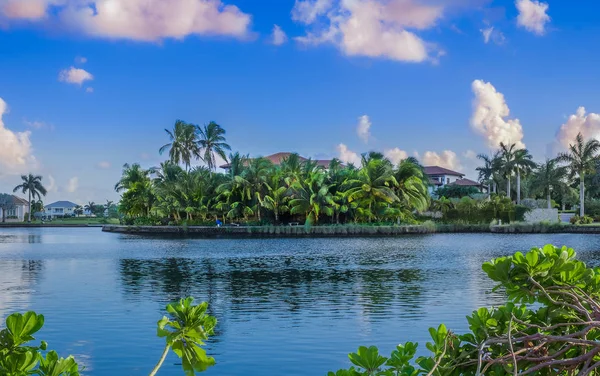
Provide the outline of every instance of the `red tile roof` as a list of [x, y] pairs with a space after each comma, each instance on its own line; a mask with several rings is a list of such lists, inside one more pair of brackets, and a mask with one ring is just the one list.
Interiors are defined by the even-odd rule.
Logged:
[[457, 176], [463, 178], [464, 174], [454, 171], [442, 167], [436, 166], [424, 166], [423, 168], [426, 175], [432, 176], [433, 175], [442, 175]]
[[16, 205], [24, 205], [28, 206], [29, 205], [28, 201], [24, 199], [14, 195], [12, 195], [13, 200], [13, 204]]
[[455, 185], [464, 186], [468, 186], [481, 187], [482, 185], [482, 184], [475, 181], [469, 179], [463, 178], [464, 179], [459, 179], [452, 183], [451, 184]]

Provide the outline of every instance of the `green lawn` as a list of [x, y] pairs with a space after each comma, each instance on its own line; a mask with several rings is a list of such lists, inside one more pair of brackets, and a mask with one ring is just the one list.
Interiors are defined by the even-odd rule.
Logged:
[[[114, 224], [120, 224], [118, 219], [92, 218], [80, 217], [78, 218], [55, 219], [50, 222], [43, 222], [44, 225], [50, 225], [48, 226], [57, 225], [91, 225]], [[31, 221], [31, 225], [38, 225], [42, 224], [41, 220]], [[9, 224], [18, 224], [27, 225], [27, 222], [10, 222]], [[2, 224], [0, 222], [0, 227]]]

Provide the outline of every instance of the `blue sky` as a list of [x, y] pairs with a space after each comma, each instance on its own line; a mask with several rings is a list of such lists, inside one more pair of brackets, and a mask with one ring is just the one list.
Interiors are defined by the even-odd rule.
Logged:
[[[171, 128], [177, 118], [200, 125], [213, 120], [224, 126], [232, 149], [252, 155], [264, 155], [282, 151], [296, 151], [308, 157], [341, 157], [349, 162], [367, 150], [381, 150], [394, 159], [416, 154], [426, 164], [438, 164], [466, 172], [474, 179], [475, 153], [488, 153], [501, 141], [525, 144], [539, 161], [564, 147], [579, 131], [588, 137], [600, 136], [599, 94], [600, 77], [596, 73], [600, 52], [596, 47], [600, 29], [594, 18], [600, 7], [593, 1], [568, 1], [402, 0], [171, 0], [168, 5], [163, 0], [94, 0], [0, 0], [0, 97], [6, 105], [0, 128], [0, 192], [18, 184], [20, 173], [39, 172], [51, 190], [45, 201], [66, 200], [81, 202], [119, 199], [112, 189], [125, 162], [151, 166], [159, 164], [158, 148], [168, 141], [163, 128]], [[275, 24], [281, 32], [273, 34]]]

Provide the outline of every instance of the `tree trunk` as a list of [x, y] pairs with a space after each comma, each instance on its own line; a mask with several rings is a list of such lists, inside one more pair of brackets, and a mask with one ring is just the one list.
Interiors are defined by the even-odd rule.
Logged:
[[258, 220], [259, 224], [261, 221], [261, 217], [260, 202], [257, 207]]
[[547, 199], [547, 208], [550, 209], [551, 209], [551, 195], [550, 190], [548, 190]]
[[30, 224], [31, 220], [31, 206], [32, 208], [31, 199], [31, 190], [29, 190], [29, 206], [28, 221]]
[[274, 211], [276, 225], [279, 221], [279, 216], [278, 211], [276, 208]]
[[520, 179], [520, 170], [521, 169], [517, 168], [517, 205], [519, 205], [521, 200], [521, 188]]
[[584, 204], [584, 197], [585, 191], [584, 180], [585, 176], [584, 173], [580, 173], [580, 217], [582, 217], [585, 215]]
[[507, 196], [510, 200], [511, 198], [511, 185], [510, 176], [508, 176], [507, 179]]
[[493, 193], [496, 194], [497, 194], [497, 185], [496, 181], [493, 181]]

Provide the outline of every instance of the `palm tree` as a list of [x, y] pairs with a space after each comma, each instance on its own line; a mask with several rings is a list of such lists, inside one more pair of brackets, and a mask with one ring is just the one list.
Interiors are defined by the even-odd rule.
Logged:
[[143, 169], [140, 165], [136, 163], [132, 165], [126, 163], [123, 167], [122, 176], [115, 186], [115, 191], [118, 192], [129, 189], [136, 183], [143, 182], [148, 179], [148, 176], [151, 172]]
[[541, 192], [546, 196], [548, 209], [551, 209], [551, 193], [554, 191], [561, 191], [568, 188], [566, 183], [564, 180], [568, 172], [566, 167], [559, 165], [556, 159], [546, 160], [546, 163], [539, 166], [534, 172], [532, 178], [532, 186], [535, 192]]
[[322, 168], [315, 167], [305, 178], [293, 183], [292, 188], [294, 193], [290, 202], [290, 214], [303, 214], [306, 218], [306, 225], [317, 224], [321, 213], [330, 216], [333, 214], [333, 199], [329, 191], [329, 187], [325, 181], [327, 176]]
[[23, 194], [28, 193], [29, 197], [29, 207], [28, 222], [31, 222], [32, 197], [34, 200], [36, 197], [41, 200], [41, 196], [46, 196], [47, 192], [46, 188], [42, 184], [42, 176], [35, 176], [32, 174], [27, 175], [21, 175], [22, 183], [14, 188], [12, 192], [22, 191]]
[[90, 213], [90, 215], [93, 215], [95, 211], [96, 204], [92, 201], [90, 202], [88, 202], [88, 204], [84, 206], [84, 209]]
[[580, 192], [579, 196], [580, 202], [580, 217], [585, 215], [584, 205], [585, 203], [585, 175], [588, 173], [593, 172], [596, 163], [598, 151], [600, 151], [600, 142], [595, 139], [591, 139], [585, 142], [581, 133], [579, 133], [576, 138], [575, 143], [570, 145], [568, 153], [562, 153], [557, 157], [558, 161], [567, 163], [571, 179], [578, 175], [580, 181], [579, 188]]
[[527, 176], [537, 165], [533, 160], [532, 156], [527, 149], [523, 148], [515, 151], [514, 156], [513, 165], [516, 170], [517, 174], [517, 205], [519, 205], [521, 200], [521, 178], [522, 174]]
[[350, 187], [348, 190], [348, 197], [350, 202], [358, 200], [362, 203], [360, 205], [363, 210], [365, 215], [370, 219], [377, 216], [374, 210], [382, 208], [381, 203], [389, 204], [400, 201], [393, 189], [398, 184], [394, 176], [391, 164], [388, 160], [373, 158], [370, 156], [363, 156], [362, 162], [364, 166], [358, 173], [355, 179], [348, 180], [346, 184]]
[[490, 156], [482, 154], [477, 155], [477, 158], [483, 161], [484, 165], [476, 168], [479, 174], [479, 178], [478, 180], [482, 183], [487, 183], [490, 188], [492, 188], [492, 193], [497, 193], [497, 176], [501, 169], [501, 157], [500, 152], [496, 152], [495, 154]]
[[281, 172], [277, 171], [270, 176], [265, 184], [266, 189], [266, 193], [263, 198], [261, 204], [265, 208], [273, 212], [275, 218], [275, 222], [279, 223], [279, 215], [290, 210], [287, 204], [290, 198], [288, 194], [288, 188], [285, 186]]
[[192, 157], [200, 158], [200, 152], [197, 140], [196, 126], [187, 123], [181, 120], [177, 120], [172, 131], [165, 129], [165, 132], [169, 135], [170, 143], [165, 144], [159, 149], [159, 153], [161, 154], [168, 149], [169, 153], [170, 161], [176, 164], [183, 163], [188, 171]]
[[410, 157], [403, 160], [398, 164], [398, 168], [392, 173], [396, 181], [396, 186], [395, 191], [401, 202], [405, 208], [420, 210], [421, 211], [426, 210], [429, 204], [430, 196], [428, 193], [428, 178], [425, 174], [422, 167], [415, 158]]
[[507, 145], [503, 143], [500, 143], [500, 164], [502, 173], [507, 183], [506, 194], [509, 199], [511, 198], [511, 177], [514, 171], [515, 167], [515, 162], [516, 144]]
[[212, 170], [216, 170], [216, 165], [215, 154], [218, 155], [225, 160], [227, 160], [226, 151], [231, 150], [230, 146], [226, 142], [225, 136], [226, 132], [222, 127], [215, 122], [211, 121], [210, 123], [202, 128], [198, 126], [199, 137], [198, 144], [202, 154], [202, 158], [207, 165]]

